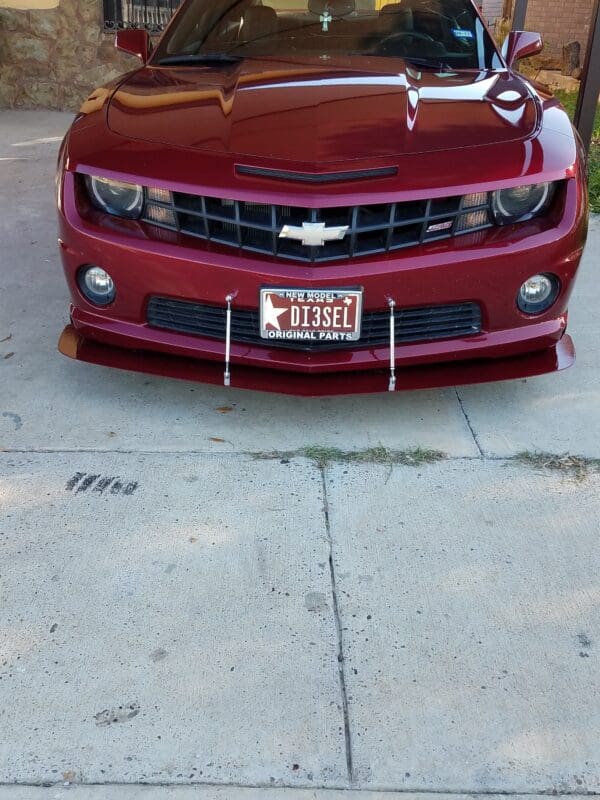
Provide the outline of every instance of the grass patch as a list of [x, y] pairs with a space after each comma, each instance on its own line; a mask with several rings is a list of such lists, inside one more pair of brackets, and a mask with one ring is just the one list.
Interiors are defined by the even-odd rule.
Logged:
[[256, 458], [269, 459], [288, 460], [295, 457], [303, 457], [313, 460], [318, 466], [323, 467], [333, 463], [342, 464], [380, 464], [389, 466], [400, 465], [417, 467], [427, 464], [438, 462], [446, 458], [446, 454], [440, 451], [418, 448], [400, 451], [390, 450], [382, 446], [379, 446], [358, 451], [344, 451], [338, 448], [318, 445], [311, 445], [292, 452], [280, 453], [282, 452], [264, 453], [258, 454]]
[[596, 213], [600, 213], [600, 140], [591, 150], [589, 162], [589, 181], [590, 203], [592, 211]]
[[299, 451], [298, 455], [314, 460], [321, 466], [325, 466], [330, 463], [363, 464], [374, 464], [416, 466], [433, 463], [445, 459], [445, 454], [438, 451], [419, 448], [402, 451], [395, 451], [379, 446], [359, 451], [343, 451], [339, 449], [316, 446], [309, 446]]
[[572, 477], [579, 481], [583, 481], [591, 472], [600, 472], [600, 459], [595, 459], [576, 456], [569, 454], [559, 455], [547, 453], [532, 452], [526, 451], [515, 456], [513, 460], [530, 467], [540, 470], [559, 472], [570, 477]]
[[[591, 210], [596, 213], [600, 213], [600, 108], [596, 115], [588, 164], [589, 174], [589, 184], [590, 202]], [[556, 91], [555, 95], [564, 107], [571, 119], [573, 119], [577, 101], [577, 93], [573, 92]]]

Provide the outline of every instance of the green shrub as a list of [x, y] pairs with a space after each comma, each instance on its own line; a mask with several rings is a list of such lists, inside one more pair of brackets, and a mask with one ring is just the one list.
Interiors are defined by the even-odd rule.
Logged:
[[[589, 181], [590, 203], [593, 212], [600, 213], [600, 109], [596, 116], [589, 160]], [[573, 118], [577, 101], [577, 93], [555, 92], [556, 96], [565, 108], [571, 118]]]

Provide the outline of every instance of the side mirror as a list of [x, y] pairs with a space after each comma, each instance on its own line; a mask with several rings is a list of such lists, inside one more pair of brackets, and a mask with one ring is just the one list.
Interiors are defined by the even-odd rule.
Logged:
[[115, 42], [115, 46], [120, 50], [136, 56], [143, 62], [147, 62], [151, 52], [151, 42], [149, 33], [145, 30], [139, 29], [125, 29], [117, 31]]
[[522, 31], [512, 31], [506, 38], [502, 50], [502, 55], [510, 68], [520, 59], [533, 56], [539, 54], [543, 49], [543, 40], [541, 34]]

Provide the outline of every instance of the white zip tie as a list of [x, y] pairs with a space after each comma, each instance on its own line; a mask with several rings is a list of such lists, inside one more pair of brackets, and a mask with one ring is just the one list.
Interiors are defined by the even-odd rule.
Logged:
[[396, 388], [395, 337], [395, 310], [396, 302], [391, 298], [388, 299], [388, 304], [390, 308], [390, 378], [388, 392], [395, 392]]
[[229, 387], [231, 384], [230, 357], [231, 353], [231, 322], [232, 314], [231, 307], [234, 296], [230, 294], [226, 298], [227, 305], [226, 318], [226, 335], [225, 358], [224, 386]]

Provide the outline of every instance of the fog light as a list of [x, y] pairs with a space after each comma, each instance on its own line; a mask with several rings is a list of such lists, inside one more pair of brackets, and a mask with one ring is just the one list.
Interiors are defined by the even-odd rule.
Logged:
[[521, 287], [517, 299], [517, 303], [520, 310], [527, 314], [539, 314], [544, 312], [550, 308], [557, 299], [560, 289], [560, 283], [556, 276], [549, 274], [540, 274], [530, 277]]
[[113, 302], [116, 293], [114, 283], [111, 277], [106, 271], [99, 267], [95, 266], [87, 266], [80, 269], [78, 276], [78, 283], [81, 290], [85, 297], [92, 303], [99, 306], [106, 306]]

